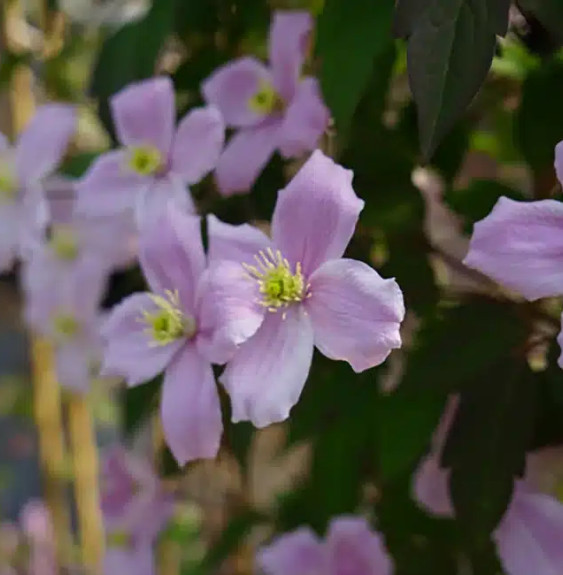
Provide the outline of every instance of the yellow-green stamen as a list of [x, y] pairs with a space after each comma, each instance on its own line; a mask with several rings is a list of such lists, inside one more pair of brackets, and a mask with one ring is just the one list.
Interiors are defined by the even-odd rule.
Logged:
[[79, 252], [79, 248], [75, 232], [70, 227], [62, 225], [53, 227], [49, 244], [54, 253], [59, 259], [71, 261], [77, 258]]
[[132, 544], [132, 539], [130, 534], [125, 531], [114, 531], [109, 533], [107, 537], [107, 541], [108, 545], [112, 547], [123, 548], [129, 548]]
[[129, 149], [128, 165], [131, 170], [140, 175], [144, 176], [148, 176], [156, 174], [161, 170], [163, 162], [162, 154], [156, 147], [148, 145], [149, 146], [134, 146]]
[[17, 194], [18, 188], [17, 181], [11, 169], [7, 166], [0, 165], [0, 200], [10, 200], [14, 199]]
[[292, 304], [301, 301], [307, 296], [308, 287], [305, 283], [299, 261], [296, 265], [293, 273], [289, 261], [285, 259], [279, 250], [275, 252], [270, 248], [265, 252], [261, 251], [255, 258], [257, 266], [242, 265], [250, 277], [257, 281], [261, 298], [258, 303], [273, 313]]
[[265, 80], [261, 80], [256, 92], [248, 101], [248, 105], [251, 111], [261, 115], [267, 115], [277, 110], [281, 110], [283, 107], [283, 101], [271, 83]]
[[61, 339], [68, 340], [76, 336], [80, 329], [80, 324], [76, 317], [68, 313], [60, 313], [53, 318], [53, 325], [55, 336]]
[[194, 319], [184, 314], [180, 306], [179, 295], [177, 291], [166, 291], [164, 296], [153, 294], [150, 297], [158, 309], [152, 312], [144, 310], [140, 319], [140, 321], [146, 324], [145, 332], [149, 337], [151, 341], [151, 346], [163, 346], [171, 343], [183, 337], [190, 338], [194, 336], [196, 331], [196, 325]]

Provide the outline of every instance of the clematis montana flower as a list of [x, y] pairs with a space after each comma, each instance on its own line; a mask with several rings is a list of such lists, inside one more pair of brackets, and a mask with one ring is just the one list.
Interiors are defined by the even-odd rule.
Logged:
[[239, 348], [220, 378], [231, 397], [233, 421], [248, 420], [261, 427], [287, 418], [291, 408], [298, 400], [308, 375], [315, 345], [328, 358], [347, 361], [357, 373], [384, 362], [390, 351], [401, 346], [399, 328], [405, 312], [401, 290], [393, 279], [384, 279], [366, 263], [341, 258], [353, 234], [363, 203], [355, 194], [351, 184], [353, 175], [317, 150], [284, 190], [279, 192], [272, 222], [272, 240], [248, 225], [231, 226], [209, 216], [210, 259], [216, 263], [208, 270], [216, 313], [230, 318], [239, 316], [241, 332], [232, 336], [230, 341], [240, 342]]
[[138, 224], [147, 218], [154, 218], [170, 200], [174, 200], [180, 209], [193, 210], [193, 206], [185, 185], [198, 183], [215, 165], [224, 142], [224, 125], [219, 111], [211, 107], [195, 109], [186, 115], [175, 130], [174, 126], [175, 118], [174, 90], [171, 80], [163, 76], [129, 85], [111, 99], [111, 107], [117, 135], [122, 147], [99, 156], [78, 186], [78, 211], [89, 216], [107, 216], [135, 207]]
[[323, 102], [316, 78], [300, 76], [313, 23], [311, 15], [306, 12], [276, 12], [273, 17], [269, 45], [270, 64], [269, 68], [253, 57], [244, 57], [219, 68], [203, 84], [202, 91], [206, 101], [220, 109], [228, 125], [239, 129], [231, 139], [222, 154], [216, 169], [216, 178], [220, 191], [227, 196], [248, 191], [273, 154], [277, 149], [286, 158], [297, 157], [316, 148], [319, 140], [328, 125], [329, 113]]
[[320, 540], [310, 528], [303, 527], [275, 539], [270, 545], [259, 550], [256, 559], [257, 565], [265, 575], [293, 575], [299, 573], [317, 575], [391, 575], [393, 571], [393, 564], [385, 548], [382, 537], [378, 533], [373, 532], [364, 518], [351, 516], [342, 516], [333, 519], [329, 526], [328, 533], [324, 541]]
[[[519, 202], [501, 197], [489, 215], [475, 225], [468, 253], [464, 261], [467, 266], [479, 270], [501, 284], [521, 294], [529, 300], [535, 300], [540, 298], [563, 295], [563, 203], [553, 200], [546, 200], [527, 202]], [[563, 141], [557, 146], [555, 166], [559, 179], [563, 184]], [[563, 347], [563, 335], [559, 335], [558, 341]], [[563, 353], [558, 363], [563, 367]]]
[[140, 263], [152, 292], [134, 294], [114, 308], [103, 330], [106, 347], [102, 373], [125, 378], [129, 385], [134, 386], [151, 379], [164, 370], [161, 404], [161, 415], [165, 438], [175, 457], [180, 463], [199, 458], [213, 458], [218, 451], [222, 430], [222, 421], [218, 394], [209, 355], [217, 359], [220, 346], [229, 349], [222, 343], [224, 334], [236, 331], [238, 318], [233, 318], [233, 328], [218, 329], [215, 323], [216, 301], [210, 300], [217, 292], [206, 288], [205, 273], [206, 261], [201, 238], [199, 218], [177, 211], [171, 203], [167, 210], [142, 234], [140, 242]]
[[[560, 572], [563, 561], [563, 549], [560, 544], [563, 533], [563, 504], [559, 499], [563, 482], [563, 453], [561, 449], [548, 448], [528, 455], [525, 479], [516, 482], [513, 498], [503, 518], [493, 533], [493, 539], [497, 545], [499, 557], [507, 575], [554, 575]], [[452, 517], [454, 512], [448, 488], [449, 470], [440, 467], [439, 459], [450, 421], [455, 411], [455, 399], [446, 409], [430, 454], [421, 464], [414, 480], [413, 487], [415, 499], [430, 513], [441, 516]]]
[[14, 146], [10, 146], [5, 137], [0, 134], [0, 271], [6, 271], [12, 266], [16, 258], [25, 258], [30, 250], [41, 238], [48, 221], [48, 210], [42, 187], [44, 178], [55, 170], [63, 155], [74, 132], [76, 120], [74, 108], [58, 104], [49, 104], [40, 107]]

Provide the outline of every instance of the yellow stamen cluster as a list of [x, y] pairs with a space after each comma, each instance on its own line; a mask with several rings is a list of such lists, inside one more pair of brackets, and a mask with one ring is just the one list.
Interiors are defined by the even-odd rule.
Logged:
[[79, 253], [79, 247], [75, 232], [70, 227], [62, 225], [53, 227], [49, 244], [56, 256], [60, 259], [70, 261], [76, 259]]
[[58, 313], [53, 320], [53, 328], [56, 337], [65, 340], [73, 339], [80, 331], [80, 323], [73, 314], [66, 313]]
[[156, 147], [148, 145], [149, 146], [134, 146], [129, 149], [128, 166], [133, 172], [143, 176], [148, 176], [156, 174], [161, 170], [163, 162], [162, 154]]
[[261, 115], [267, 115], [279, 110], [282, 110], [284, 105], [283, 101], [271, 83], [262, 79], [259, 84], [258, 89], [254, 95], [249, 99], [248, 104], [251, 111]]
[[151, 312], [144, 310], [140, 319], [141, 322], [147, 325], [145, 332], [151, 339], [151, 346], [163, 346], [171, 343], [182, 337], [190, 338], [195, 335], [196, 329], [195, 320], [182, 312], [180, 305], [179, 295], [177, 291], [166, 291], [165, 296], [151, 294], [151, 298], [157, 307], [157, 311]]
[[262, 251], [255, 256], [256, 266], [245, 264], [243, 266], [249, 276], [257, 281], [261, 297], [259, 303], [273, 313], [282, 308], [287, 308], [290, 304], [302, 301], [306, 296], [308, 288], [303, 278], [300, 262], [295, 267], [295, 272], [292, 272], [289, 261], [285, 259], [279, 250], [275, 252], [269, 247], [266, 252]]
[[116, 530], [111, 532], [107, 535], [107, 541], [108, 545], [112, 547], [123, 548], [129, 548], [132, 544], [132, 539], [130, 534], [125, 531], [120, 531]]

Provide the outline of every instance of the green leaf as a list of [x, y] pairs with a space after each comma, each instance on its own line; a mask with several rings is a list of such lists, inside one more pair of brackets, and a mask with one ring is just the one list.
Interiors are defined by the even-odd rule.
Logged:
[[162, 381], [162, 376], [158, 377], [142, 385], [123, 389], [122, 394], [122, 418], [125, 434], [130, 436], [136, 432], [148, 419], [153, 412], [157, 409]]
[[496, 43], [496, 32], [501, 31], [498, 8], [493, 0], [433, 0], [432, 4], [413, 22], [411, 17], [406, 30], [410, 30], [408, 41], [408, 66], [410, 85], [417, 105], [420, 139], [423, 156], [427, 160], [432, 156], [439, 142], [455, 123], [474, 97], [484, 80], [491, 65]]
[[356, 0], [352, 3], [348, 0], [327, 0], [324, 9], [318, 20], [316, 50], [321, 63], [320, 81], [325, 100], [333, 115], [337, 130], [341, 133], [346, 133], [354, 112], [368, 84], [369, 79], [374, 69], [374, 62], [377, 56], [385, 52], [391, 43], [391, 27], [393, 8], [393, 0]]
[[563, 91], [563, 61], [553, 60], [531, 72], [523, 85], [521, 105], [516, 115], [516, 137], [525, 160], [537, 171], [552, 168], [554, 160], [554, 149], [556, 145], [563, 137], [563, 114], [561, 114], [561, 95]]
[[512, 495], [514, 477], [524, 473], [526, 450], [530, 447], [536, 413], [537, 397], [537, 386], [525, 357], [519, 358], [509, 356], [482, 373], [468, 384], [462, 392], [459, 406], [444, 449], [443, 464], [451, 469], [450, 480], [451, 496], [458, 520], [473, 544], [478, 548], [486, 542], [490, 533], [498, 524], [507, 508]]

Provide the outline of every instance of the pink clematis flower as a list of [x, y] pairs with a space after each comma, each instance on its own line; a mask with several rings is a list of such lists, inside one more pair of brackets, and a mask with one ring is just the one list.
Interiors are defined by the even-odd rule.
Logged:
[[11, 147], [5, 137], [0, 134], [0, 271], [8, 271], [17, 258], [26, 258], [30, 250], [41, 238], [50, 217], [42, 186], [44, 178], [55, 170], [62, 157], [75, 130], [76, 119], [74, 109], [70, 106], [58, 104], [49, 104], [40, 107], [14, 146]]
[[180, 209], [193, 211], [193, 205], [185, 186], [197, 183], [215, 166], [224, 142], [224, 124], [219, 111], [212, 107], [195, 109], [186, 115], [175, 130], [175, 114], [174, 91], [171, 79], [164, 77], [159, 77], [130, 85], [115, 95], [110, 102], [117, 135], [122, 147], [101, 155], [94, 163], [78, 186], [78, 210], [87, 216], [107, 216], [134, 208], [139, 225], [147, 218], [154, 218], [172, 199]]
[[272, 241], [258, 230], [247, 225], [231, 226], [209, 216], [210, 261], [216, 262], [209, 270], [210, 282], [216, 314], [228, 317], [239, 316], [240, 334], [230, 333], [230, 341], [240, 345], [220, 378], [231, 398], [233, 421], [250, 420], [259, 428], [286, 419], [292, 406], [297, 402], [307, 378], [315, 345], [326, 357], [348, 362], [357, 373], [384, 362], [391, 350], [402, 345], [399, 330], [405, 311], [401, 290], [393, 279], [384, 279], [366, 263], [341, 258], [353, 234], [363, 203], [356, 195], [351, 185], [352, 174], [317, 150], [284, 190], [279, 192], [272, 222]]
[[387, 552], [381, 535], [372, 531], [365, 518], [350, 516], [342, 516], [331, 520], [325, 541], [320, 540], [310, 528], [303, 527], [277, 538], [269, 545], [259, 550], [256, 559], [257, 565], [265, 575], [292, 575], [305, 572], [309, 575], [390, 575], [394, 572], [392, 561]]
[[206, 288], [205, 272], [206, 260], [201, 239], [199, 218], [177, 211], [172, 204], [142, 235], [140, 242], [140, 263], [152, 292], [133, 294], [113, 309], [103, 331], [106, 347], [102, 373], [125, 378], [129, 385], [134, 386], [153, 378], [164, 370], [161, 410], [165, 439], [179, 463], [199, 458], [213, 458], [218, 451], [222, 429], [222, 420], [218, 394], [209, 355], [219, 362], [219, 347], [230, 348], [221, 342], [231, 332], [236, 333], [238, 318], [233, 318], [233, 328], [217, 326], [215, 312], [216, 302], [212, 300], [216, 292]]
[[[475, 224], [469, 250], [464, 262], [467, 266], [478, 270], [503, 285], [521, 294], [529, 300], [563, 295], [563, 203], [553, 200], [544, 200], [528, 202], [519, 202], [501, 197], [489, 215]], [[557, 145], [555, 165], [559, 179], [563, 184], [563, 142]], [[563, 332], [557, 339], [563, 348]], [[563, 353], [559, 360], [559, 365], [563, 368]]]
[[[563, 482], [563, 450], [549, 448], [528, 455], [526, 474], [523, 480], [516, 483], [512, 500], [503, 518], [493, 533], [493, 539], [497, 545], [500, 560], [507, 575], [555, 575], [560, 573], [563, 562], [563, 549], [560, 542], [563, 535], [563, 503], [558, 500]], [[431, 452], [422, 462], [414, 478], [413, 489], [415, 499], [430, 513], [441, 516], [453, 517], [454, 511], [448, 488], [449, 470], [440, 467], [439, 458], [451, 419], [455, 411], [455, 398], [447, 407], [435, 438]]]
[[315, 149], [328, 124], [330, 114], [323, 103], [317, 79], [310, 77], [299, 77], [305, 59], [309, 37], [313, 24], [311, 15], [306, 12], [275, 12], [269, 41], [270, 69], [253, 57], [241, 58], [218, 69], [203, 83], [202, 91], [206, 101], [220, 109], [227, 124], [239, 130], [230, 140], [217, 165], [216, 178], [220, 190], [225, 196], [248, 191], [273, 154], [277, 149], [286, 158], [298, 157], [304, 153]]

